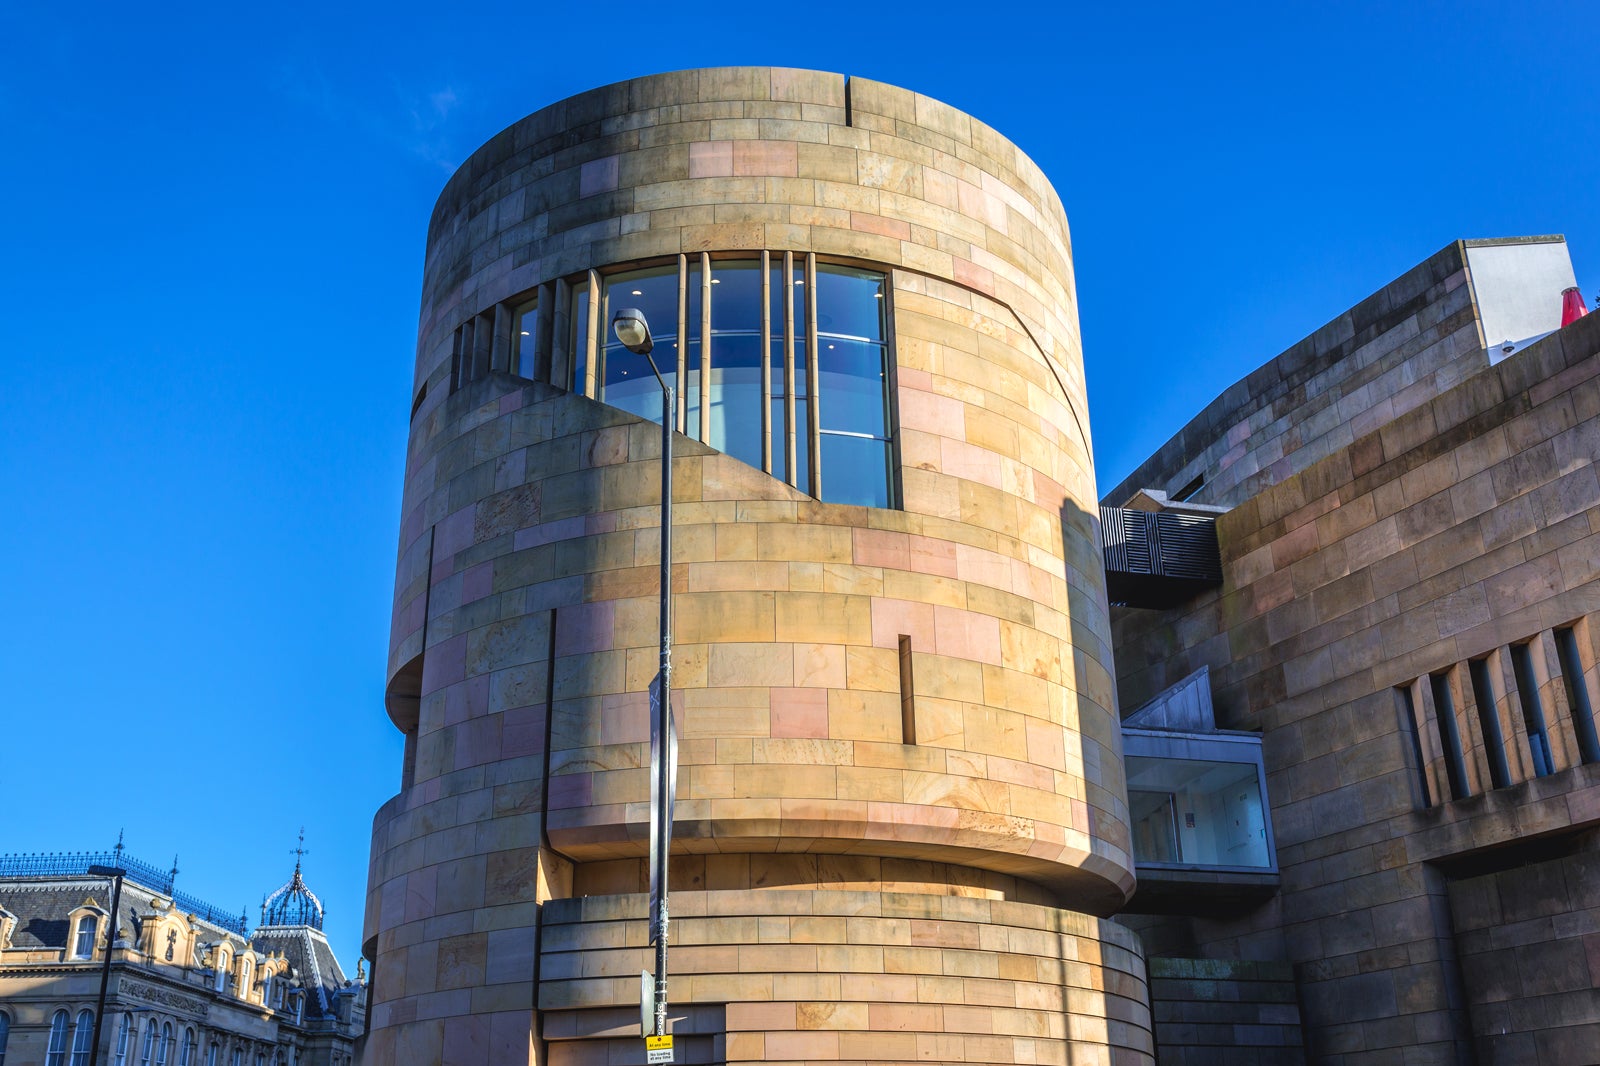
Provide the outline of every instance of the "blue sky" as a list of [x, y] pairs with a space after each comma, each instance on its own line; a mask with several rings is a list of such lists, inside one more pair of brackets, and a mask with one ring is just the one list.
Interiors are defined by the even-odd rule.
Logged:
[[1600, 286], [1600, 18], [1583, 3], [1330, 5], [1245, 8], [1143, 5], [939, 5], [793, 4], [768, 8], [345, 5], [259, 7], [90, 5], [68, 18], [26, 0], [0, 9], [0, 351], [0, 554], [9, 569], [1, 604], [0, 852], [108, 847], [125, 825], [132, 853], [163, 866], [178, 852], [183, 889], [249, 913], [289, 874], [297, 829], [307, 826], [306, 876], [328, 905], [327, 932], [351, 969], [358, 949], [371, 813], [398, 787], [400, 743], [382, 711], [381, 694], [424, 231], [433, 201], [453, 167], [490, 135], [537, 107], [594, 85], [671, 68], [750, 63], [824, 68], [912, 87], [980, 117], [1020, 144], [1055, 182], [1071, 220], [1100, 484], [1110, 486], [1228, 384], [1455, 238], [1565, 232], [1589, 303]]

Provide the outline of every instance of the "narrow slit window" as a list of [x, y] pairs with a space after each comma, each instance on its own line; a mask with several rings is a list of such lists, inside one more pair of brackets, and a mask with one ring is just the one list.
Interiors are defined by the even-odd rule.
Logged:
[[1530, 644], [1516, 644], [1510, 647], [1514, 675], [1534, 769], [1536, 776], [1549, 776], [1553, 771], [1553, 763], [1548, 734], [1533, 668]]
[[902, 737], [902, 744], [915, 745], [917, 742], [916, 735], [914, 681], [912, 662], [911, 640], [909, 635], [900, 635], [898, 639]]
[[1574, 628], [1565, 627], [1554, 630], [1555, 641], [1582, 762], [1586, 764], [1600, 762], [1600, 739], [1597, 735], [1593, 712]]
[[511, 371], [518, 376], [531, 379], [536, 377], [536, 354], [540, 333], [540, 311], [538, 299], [519, 305], [513, 314], [512, 361]]
[[1510, 784], [1511, 780], [1504, 739], [1496, 706], [1496, 699], [1487, 658], [1469, 661], [1469, 675], [1481, 730], [1484, 737], [1492, 788], [1503, 788]]
[[1445, 758], [1448, 781], [1452, 799], [1460, 799], [1470, 795], [1470, 791], [1448, 673], [1431, 675], [1430, 680], [1439, 734]]

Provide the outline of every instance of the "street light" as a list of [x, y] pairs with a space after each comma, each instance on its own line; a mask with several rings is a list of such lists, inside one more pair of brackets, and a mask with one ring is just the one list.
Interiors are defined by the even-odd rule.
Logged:
[[[655, 948], [655, 975], [641, 974], [641, 1022], [645, 1036], [667, 1037], [668, 867], [672, 830], [677, 752], [670, 704], [671, 678], [671, 575], [673, 387], [665, 381], [651, 356], [653, 341], [645, 315], [637, 308], [623, 308], [614, 313], [611, 326], [618, 340], [627, 350], [646, 359], [662, 390], [662, 411], [659, 612], [660, 650], [659, 672], [651, 687], [651, 767], [652, 771], [649, 922], [651, 940]], [[671, 1061], [669, 1049], [660, 1060], [651, 1055], [650, 1061]], [[648, 1008], [653, 998], [653, 1025]]]
[[90, 1058], [90, 1066], [98, 1066], [103, 1022], [111, 963], [111, 953], [115, 942], [121, 890], [126, 872], [124, 868], [90, 864], [86, 872], [91, 876], [112, 878], [114, 883], [101, 976], [97, 1008], [95, 1015]]

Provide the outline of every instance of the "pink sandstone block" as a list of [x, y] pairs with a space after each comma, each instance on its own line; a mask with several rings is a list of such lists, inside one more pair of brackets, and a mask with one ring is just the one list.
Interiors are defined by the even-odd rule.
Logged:
[[618, 159], [615, 155], [583, 163], [580, 169], [580, 197], [588, 197], [607, 191], [615, 190], [618, 186]]
[[465, 675], [466, 635], [462, 634], [439, 643], [429, 648], [425, 657], [420, 693], [425, 696], [463, 679]]
[[607, 600], [570, 606], [562, 609], [558, 616], [556, 640], [556, 653], [559, 657], [611, 650], [614, 630], [614, 601]]
[[461, 509], [448, 516], [436, 526], [434, 553], [435, 561], [451, 556], [472, 544], [473, 540], [476, 504]]
[[786, 738], [825, 738], [828, 734], [828, 694], [825, 688], [775, 688], [771, 691], [771, 736]]
[[694, 178], [733, 176], [733, 142], [729, 141], [692, 142], [689, 147], [689, 177]]
[[[798, 177], [798, 159], [797, 144], [793, 142], [739, 140], [732, 144], [732, 174], [740, 176]], [[691, 177], [694, 158], [691, 145]]]
[[853, 561], [858, 565], [902, 569], [908, 569], [909, 563], [908, 538], [906, 534], [893, 531], [865, 528], [855, 528], [852, 532]]
[[936, 642], [934, 605], [910, 601], [875, 598], [871, 602], [873, 646], [884, 648], [898, 648], [900, 635], [909, 635], [914, 650], [931, 651]]
[[544, 707], [539, 706], [510, 709], [502, 713], [502, 726], [501, 747], [502, 757], [507, 759], [523, 757], [540, 753], [544, 746]]
[[469, 568], [462, 575], [461, 603], [468, 603], [481, 599], [491, 594], [493, 586], [493, 561], [485, 561]]

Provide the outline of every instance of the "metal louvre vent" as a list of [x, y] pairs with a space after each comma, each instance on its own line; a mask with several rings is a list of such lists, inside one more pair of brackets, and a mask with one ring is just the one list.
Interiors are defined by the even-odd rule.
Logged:
[[1102, 545], [1108, 592], [1112, 604], [1142, 607], [1167, 607], [1180, 603], [1204, 589], [1221, 584], [1222, 576], [1214, 517], [1166, 511], [1159, 512], [1103, 507], [1101, 511]]

